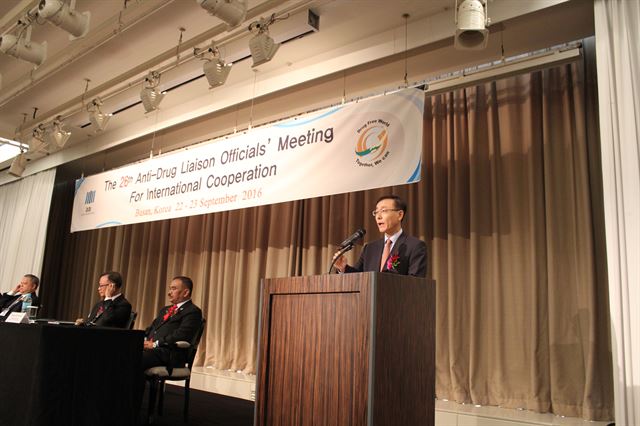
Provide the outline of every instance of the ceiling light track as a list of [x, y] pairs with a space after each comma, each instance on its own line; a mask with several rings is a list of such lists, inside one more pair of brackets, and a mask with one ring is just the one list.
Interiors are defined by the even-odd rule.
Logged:
[[[26, 122], [18, 128], [19, 132], [35, 127], [40, 123], [58, 116], [69, 117], [83, 110], [83, 99], [99, 97], [105, 101], [130, 89], [139, 83], [143, 76], [151, 69], [161, 74], [194, 59], [194, 55], [188, 55], [176, 62], [176, 48], [171, 48], [163, 53], [133, 69], [105, 83], [94, 88], [64, 104], [40, 115], [39, 119]], [[217, 35], [224, 33], [225, 25], [220, 25], [181, 44], [181, 53], [187, 50], [191, 50], [205, 43], [210, 44], [212, 39]], [[295, 4], [287, 7], [275, 13], [276, 19], [303, 11], [306, 21], [308, 12], [305, 8], [312, 0], [301, 0]], [[284, 0], [267, 0], [267, 1], [247, 11], [247, 19], [255, 19], [266, 11], [271, 10], [276, 6], [282, 4]], [[221, 38], [219, 42], [227, 42], [234, 41], [246, 36], [247, 28], [239, 28]], [[187, 82], [182, 81], [169, 87], [159, 87], [160, 92], [168, 92]], [[112, 114], [128, 109], [134, 105], [120, 107]], [[190, 81], [201, 78], [204, 74], [194, 77], [190, 77]], [[299, 33], [287, 40], [292, 40], [303, 35]], [[248, 57], [249, 53], [247, 48], [247, 54], [243, 54], [238, 60]], [[309, 29], [304, 34], [312, 33], [314, 29]], [[318, 19], [317, 15], [313, 15], [312, 19]], [[136, 104], [141, 101], [131, 103]]]
[[[168, 87], [163, 87], [162, 92], [163, 94], [167, 94], [179, 88], [206, 77], [206, 74], [203, 69], [203, 73], [189, 78], [186, 80], [178, 82]], [[114, 110], [110, 115], [115, 116], [121, 113], [137, 106], [142, 103], [142, 100], [136, 100], [122, 106]], [[281, 41], [280, 44], [283, 45], [315, 32], [315, 29], [310, 29], [302, 33], [297, 33], [291, 34], [288, 38]], [[231, 66], [248, 59], [252, 57], [249, 50], [247, 53], [239, 57], [234, 55], [234, 61], [227, 63], [227, 66]], [[205, 54], [201, 49], [195, 48], [193, 57], [186, 57], [180, 61], [180, 65], [194, 58], [199, 58]], [[117, 92], [111, 93], [107, 96], [115, 96], [129, 89], [129, 86]], [[92, 122], [87, 122], [77, 127], [86, 128], [92, 125]], [[313, 15], [311, 19], [315, 19], [313, 16], [318, 17]], [[210, 46], [207, 50], [211, 48]]]
[[[12, 82], [0, 95], [0, 108], [20, 96], [73, 64], [78, 60], [116, 37], [123, 32], [147, 18], [175, 0], [156, 0], [155, 2], [145, 1], [136, 2], [125, 9], [119, 14], [105, 22], [88, 34], [83, 43], [64, 50], [53, 56], [49, 57], [46, 62], [23, 78]], [[54, 111], [49, 115], [49, 119], [62, 113], [61, 111]], [[27, 13], [33, 16], [37, 10], [37, 6]], [[15, 29], [17, 23], [4, 33], [7, 34]], [[93, 93], [93, 98], [100, 93]]]
[[573, 62], [579, 60], [582, 56], [582, 42], [577, 41], [522, 54], [487, 63], [480, 64], [457, 71], [444, 74], [424, 81], [426, 88], [425, 92], [430, 95], [451, 91], [456, 89], [509, 77], [515, 75], [532, 72]]
[[[105, 100], [136, 86], [146, 73], [152, 69], [161, 73], [178, 65], [175, 60], [176, 56], [176, 48], [170, 48], [161, 54], [130, 70], [90, 90], [83, 96], [79, 96], [53, 109], [42, 114], [39, 120], [32, 120], [19, 127], [19, 131], [36, 126], [39, 122], [49, 120], [56, 116], [61, 115], [67, 117], [80, 111], [77, 106], [83, 104], [83, 97], [99, 97]], [[193, 38], [182, 43], [180, 53], [190, 51], [195, 47], [208, 43], [212, 39], [226, 31], [226, 25], [221, 24]], [[266, 0], [266, 1], [247, 11], [247, 19], [253, 19], [285, 3], [285, 0]], [[300, 10], [312, 0], [300, 0], [294, 5], [287, 7], [277, 14], [283, 14]], [[6, 96], [0, 96], [0, 107], [33, 86], [29, 84], [18, 92], [13, 92]], [[66, 64], [61, 63], [58, 71], [73, 62], [69, 60]], [[175, 0], [165, 0], [163, 6]], [[147, 10], [147, 16], [156, 10]], [[192, 60], [193, 56], [189, 55], [185, 60]], [[150, 4], [150, 1], [142, 4]]]

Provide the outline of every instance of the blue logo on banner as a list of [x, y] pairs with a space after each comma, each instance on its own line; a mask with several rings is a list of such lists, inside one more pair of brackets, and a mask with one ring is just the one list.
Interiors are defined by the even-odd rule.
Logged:
[[84, 204], [86, 205], [88, 204], [92, 204], [95, 200], [96, 191], [94, 190], [90, 191], [89, 191], [86, 193], [85, 200]]

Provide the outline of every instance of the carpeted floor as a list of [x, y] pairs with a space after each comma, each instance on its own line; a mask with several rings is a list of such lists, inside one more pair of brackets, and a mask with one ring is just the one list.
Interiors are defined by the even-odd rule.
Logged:
[[[189, 415], [189, 425], [194, 426], [253, 426], [254, 402], [206, 392], [191, 389]], [[166, 385], [164, 412], [162, 417], [157, 417], [152, 425], [169, 426], [183, 425], [183, 388], [175, 386]], [[143, 412], [146, 413], [148, 398], [148, 394], [144, 393]]]

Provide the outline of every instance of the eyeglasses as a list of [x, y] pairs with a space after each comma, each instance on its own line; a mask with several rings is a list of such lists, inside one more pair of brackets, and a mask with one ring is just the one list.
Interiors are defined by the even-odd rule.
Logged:
[[382, 209], [380, 210], [375, 210], [371, 212], [372, 214], [372, 216], [376, 217], [378, 214], [385, 215], [389, 212], [394, 211], [398, 211], [402, 209]]
[[98, 287], [100, 288], [108, 286], [110, 284], [102, 284], [98, 283]]

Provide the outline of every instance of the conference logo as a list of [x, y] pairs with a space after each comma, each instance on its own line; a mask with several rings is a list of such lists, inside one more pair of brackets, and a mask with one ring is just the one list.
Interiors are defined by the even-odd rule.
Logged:
[[96, 191], [94, 190], [90, 190], [92, 191], [88, 191], [85, 196], [85, 205], [92, 204], [95, 200]]
[[355, 150], [356, 158], [356, 162], [359, 166], [366, 167], [372, 167], [376, 166], [388, 158], [390, 153], [389, 148], [389, 122], [379, 118], [377, 119], [368, 121], [360, 127], [357, 131], [358, 136]]
[[87, 191], [85, 195], [84, 208], [83, 214], [91, 214], [92, 212], [91, 203], [92, 205], [95, 201], [96, 195], [96, 191], [94, 190], [90, 190], [92, 191]]

